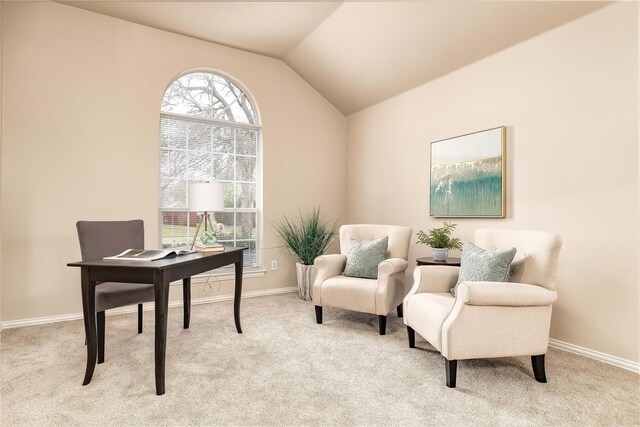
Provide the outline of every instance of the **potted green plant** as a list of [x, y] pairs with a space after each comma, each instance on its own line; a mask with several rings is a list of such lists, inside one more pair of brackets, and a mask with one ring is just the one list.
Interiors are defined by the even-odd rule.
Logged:
[[339, 225], [338, 220], [328, 221], [320, 212], [320, 208], [314, 208], [305, 214], [300, 213], [297, 218], [292, 219], [285, 217], [273, 225], [275, 229], [285, 244], [297, 257], [300, 261], [296, 264], [297, 278], [300, 299], [311, 300], [311, 290], [316, 273], [316, 269], [313, 265], [315, 258], [323, 254], [337, 234]]
[[462, 250], [462, 243], [459, 238], [452, 237], [452, 233], [458, 225], [444, 222], [443, 227], [430, 229], [427, 234], [421, 230], [417, 231], [418, 243], [426, 244], [432, 248], [433, 258], [436, 261], [445, 261], [448, 255], [450, 249]]

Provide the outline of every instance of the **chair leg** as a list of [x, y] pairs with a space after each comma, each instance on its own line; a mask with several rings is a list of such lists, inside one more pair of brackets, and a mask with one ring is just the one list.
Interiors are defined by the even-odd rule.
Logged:
[[409, 343], [409, 348], [415, 348], [415, 332], [411, 327], [407, 326], [407, 330]]
[[385, 335], [386, 333], [386, 323], [387, 317], [385, 316], [380, 315], [378, 316], [379, 320], [379, 334], [381, 335]]
[[143, 330], [143, 304], [138, 304], [138, 334], [141, 334]]
[[457, 361], [458, 360], [449, 360], [445, 358], [446, 378], [446, 383], [447, 387], [451, 388], [455, 388], [456, 386]]
[[105, 344], [105, 311], [97, 312], [97, 327], [98, 349], [98, 359], [97, 363], [100, 364], [104, 362]]
[[546, 383], [545, 362], [545, 355], [531, 356], [531, 359], [535, 380], [541, 383]]
[[397, 306], [397, 314], [399, 318], [402, 318], [403, 316], [403, 305], [401, 304]]
[[316, 320], [317, 324], [322, 324], [323, 320], [322, 315], [322, 306], [317, 306], [316, 304], [315, 308]]

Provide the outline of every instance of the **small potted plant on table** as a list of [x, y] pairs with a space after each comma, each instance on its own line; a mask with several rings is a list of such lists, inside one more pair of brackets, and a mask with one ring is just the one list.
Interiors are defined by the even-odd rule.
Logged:
[[462, 243], [459, 238], [452, 237], [452, 233], [457, 225], [446, 222], [444, 222], [443, 227], [431, 229], [426, 233], [421, 230], [417, 231], [418, 243], [426, 244], [432, 248], [433, 258], [436, 261], [445, 261], [448, 256], [449, 250], [452, 249], [462, 250]]

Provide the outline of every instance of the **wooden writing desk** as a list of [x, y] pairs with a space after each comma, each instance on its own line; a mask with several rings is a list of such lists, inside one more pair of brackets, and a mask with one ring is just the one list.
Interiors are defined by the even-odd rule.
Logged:
[[[191, 276], [234, 263], [235, 271], [234, 317], [237, 332], [242, 333], [240, 322], [240, 303], [242, 286], [243, 252], [246, 248], [231, 248], [222, 252], [207, 254], [199, 253], [152, 261], [135, 261], [101, 260], [69, 263], [68, 266], [81, 267], [81, 284], [84, 322], [87, 345], [87, 363], [83, 385], [87, 385], [91, 380], [97, 360], [97, 337], [95, 303], [95, 289], [101, 282], [153, 283], [155, 290], [155, 371], [156, 391], [159, 396], [165, 393], [165, 367], [168, 301], [170, 282], [183, 279], [183, 284], [190, 284]], [[186, 306], [184, 317], [186, 329], [189, 325], [189, 306]]]

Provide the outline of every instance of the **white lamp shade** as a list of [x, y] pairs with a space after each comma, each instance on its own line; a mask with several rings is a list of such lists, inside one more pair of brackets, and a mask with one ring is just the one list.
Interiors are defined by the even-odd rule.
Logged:
[[222, 211], [224, 208], [224, 188], [222, 183], [189, 183], [189, 211], [196, 212], [207, 212]]

